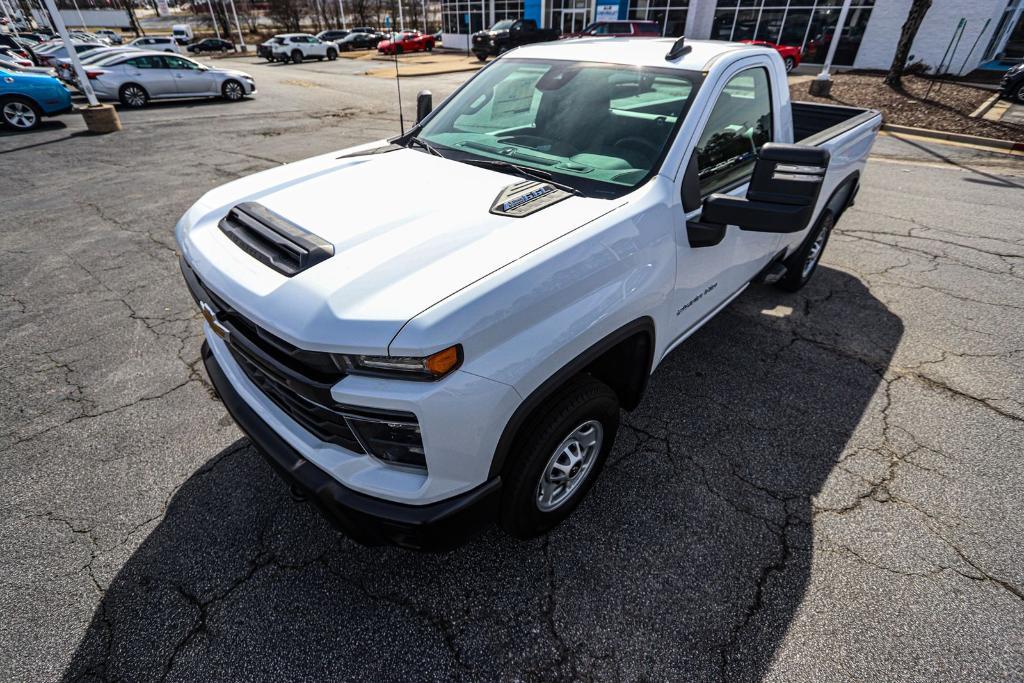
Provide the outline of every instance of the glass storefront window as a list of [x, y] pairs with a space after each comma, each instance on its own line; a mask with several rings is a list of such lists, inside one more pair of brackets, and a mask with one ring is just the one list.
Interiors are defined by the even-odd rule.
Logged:
[[[711, 38], [721, 40], [764, 40], [780, 44], [801, 47], [804, 53], [804, 62], [823, 63], [836, 32], [836, 27], [843, 0], [718, 0], [712, 26]], [[834, 60], [835, 65], [853, 65], [875, 0], [854, 0], [842, 31]]]
[[662, 35], [673, 37], [683, 36], [685, 29], [688, 7], [690, 0], [632, 0], [627, 18], [634, 20], [655, 21], [661, 29]]

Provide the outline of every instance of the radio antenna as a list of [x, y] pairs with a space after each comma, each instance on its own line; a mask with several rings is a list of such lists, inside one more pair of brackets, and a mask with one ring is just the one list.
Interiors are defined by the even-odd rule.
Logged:
[[400, 126], [400, 134], [404, 137], [404, 120], [402, 110], [399, 65], [398, 55], [397, 34], [392, 32], [392, 47], [393, 51], [396, 77], [396, 84], [398, 99], [398, 103]]

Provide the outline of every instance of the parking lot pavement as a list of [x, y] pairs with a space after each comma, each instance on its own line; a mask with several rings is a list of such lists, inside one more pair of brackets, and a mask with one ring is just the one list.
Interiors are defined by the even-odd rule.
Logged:
[[[1024, 679], [1024, 404], [1024, 232], [1024, 166], [1019, 159], [883, 137], [866, 171], [857, 204], [841, 221], [813, 283], [798, 296], [755, 286], [671, 355], [655, 373], [643, 405], [628, 417], [604, 475], [572, 518], [544, 539], [516, 543], [494, 528], [458, 551], [433, 555], [355, 546], [297, 502], [224, 414], [199, 364], [200, 319], [180, 279], [171, 228], [187, 207], [213, 186], [264, 168], [395, 132], [394, 83], [354, 75], [340, 62], [289, 67], [249, 65], [261, 92], [246, 103], [165, 104], [123, 113], [124, 133], [91, 138], [76, 117], [66, 117], [31, 135], [0, 135], [0, 155], [7, 180], [0, 250], [0, 671], [7, 680], [302, 679], [400, 680], [579, 679], [838, 681], [988, 681]], [[407, 112], [418, 88], [446, 95], [464, 76], [403, 81]], [[345, 221], [347, 198], [339, 187], [336, 220]]]

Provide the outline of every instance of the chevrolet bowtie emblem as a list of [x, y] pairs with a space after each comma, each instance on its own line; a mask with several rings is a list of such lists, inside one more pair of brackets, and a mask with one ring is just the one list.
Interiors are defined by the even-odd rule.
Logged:
[[200, 302], [201, 311], [205, 319], [214, 333], [226, 341], [229, 335], [228, 329], [216, 319], [216, 315], [210, 306], [204, 302]]

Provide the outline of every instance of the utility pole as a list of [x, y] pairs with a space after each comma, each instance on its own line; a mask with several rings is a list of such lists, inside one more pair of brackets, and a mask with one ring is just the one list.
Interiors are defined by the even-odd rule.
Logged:
[[832, 83], [829, 72], [837, 48], [841, 38], [852, 0], [844, 0], [837, 23], [822, 70], [809, 87], [809, 94], [820, 97], [827, 97], [831, 91]]
[[343, 30], [347, 29], [343, 0], [338, 0], [339, 6], [339, 11]]

